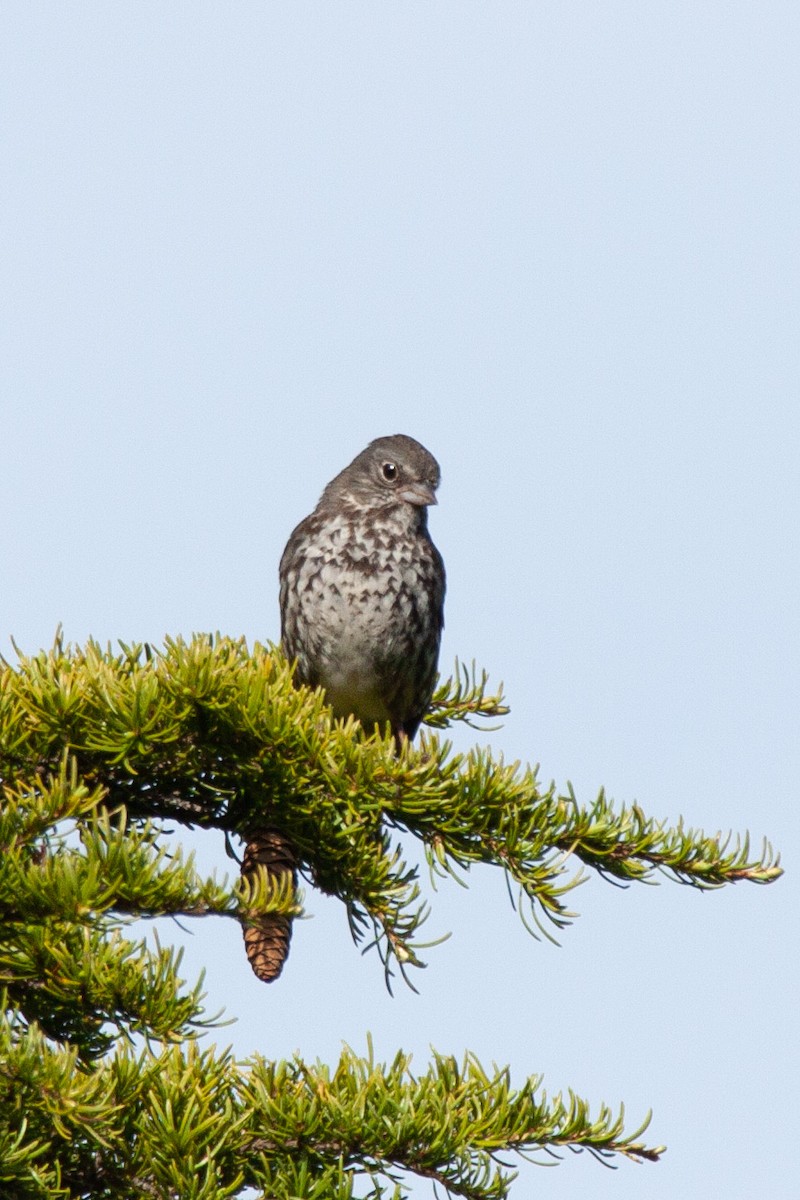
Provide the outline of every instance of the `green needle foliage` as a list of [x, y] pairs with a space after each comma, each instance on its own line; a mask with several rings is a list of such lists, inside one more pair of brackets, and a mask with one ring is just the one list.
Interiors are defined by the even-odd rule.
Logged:
[[[416, 870], [404, 861], [394, 830], [420, 838], [433, 872], [462, 877], [473, 862], [499, 865], [521, 895], [523, 917], [532, 929], [563, 928], [573, 917], [564, 902], [586, 868], [625, 882], [651, 880], [655, 872], [706, 889], [745, 879], [766, 884], [781, 873], [769, 846], [752, 858], [747, 839], [722, 838], [648, 819], [637, 806], [615, 808], [602, 792], [590, 805], [538, 782], [535, 769], [499, 762], [485, 748], [458, 755], [433, 733], [396, 753], [392, 739], [332, 718], [321, 693], [293, 687], [290, 668], [278, 650], [219, 637], [169, 640], [162, 652], [146, 646], [74, 649], [58, 638], [50, 652], [0, 666], [0, 959], [0, 1197], [225, 1197], [254, 1186], [270, 1197], [403, 1197], [406, 1172], [431, 1180], [449, 1195], [484, 1199], [506, 1196], [513, 1176], [507, 1155], [565, 1148], [641, 1160], [659, 1157], [604, 1106], [595, 1116], [578, 1096], [546, 1098], [536, 1077], [512, 1092], [506, 1070], [486, 1073], [474, 1059], [438, 1058], [418, 1077], [403, 1054], [387, 1065], [345, 1050], [335, 1070], [300, 1062], [239, 1062], [213, 1049], [200, 1054], [195, 1038], [216, 1023], [203, 1013], [200, 990], [179, 980], [180, 954], [126, 938], [126, 924], [136, 916], [219, 916], [238, 923], [260, 913], [299, 914], [299, 901], [286, 877], [274, 884], [265, 873], [233, 883], [203, 877], [163, 833], [163, 822], [211, 827], [246, 838], [264, 828], [278, 829], [291, 842], [306, 880], [344, 903], [356, 941], [376, 946], [387, 975], [421, 964], [419, 930], [428, 912]], [[489, 694], [486, 676], [458, 667], [435, 695], [429, 725], [492, 720], [506, 712], [502, 696]]]

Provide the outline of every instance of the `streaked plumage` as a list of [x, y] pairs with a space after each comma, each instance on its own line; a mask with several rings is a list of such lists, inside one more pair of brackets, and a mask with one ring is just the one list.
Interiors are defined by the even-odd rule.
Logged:
[[445, 578], [443, 561], [427, 530], [427, 507], [435, 502], [440, 473], [436, 460], [421, 444], [404, 434], [376, 439], [327, 485], [314, 512], [298, 525], [290, 537], [280, 564], [280, 597], [283, 649], [297, 664], [297, 681], [312, 686], [322, 685], [337, 716], [354, 715], [365, 725], [389, 723], [396, 736], [414, 737], [435, 686], [443, 613]]

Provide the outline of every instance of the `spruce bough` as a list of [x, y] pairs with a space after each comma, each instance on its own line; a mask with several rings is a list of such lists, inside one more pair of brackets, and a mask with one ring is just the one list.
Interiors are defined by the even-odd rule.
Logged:
[[[425, 1073], [415, 1075], [403, 1053], [387, 1065], [345, 1049], [337, 1067], [255, 1059], [242, 1063], [213, 1048], [200, 1052], [196, 1037], [216, 1024], [202, 1009], [200, 984], [187, 989], [178, 978], [180, 954], [127, 939], [124, 924], [136, 916], [220, 916], [239, 923], [267, 912], [297, 915], [300, 901], [285, 877], [276, 885], [264, 874], [231, 884], [203, 877], [161, 834], [162, 821], [218, 828], [230, 836], [273, 825], [291, 838], [305, 879], [345, 904], [355, 940], [376, 946], [388, 980], [421, 964], [419, 932], [428, 911], [419, 880], [392, 838], [396, 828], [422, 840], [432, 871], [461, 875], [475, 861], [501, 866], [526, 901], [519, 909], [534, 930], [562, 929], [574, 918], [564, 899], [579, 880], [570, 861], [623, 881], [645, 881], [656, 872], [705, 889], [741, 880], [767, 883], [781, 872], [769, 845], [752, 858], [748, 839], [722, 838], [648, 819], [638, 806], [615, 808], [602, 792], [590, 805], [538, 783], [535, 770], [496, 761], [486, 748], [459, 755], [433, 733], [396, 755], [393, 740], [332, 719], [322, 694], [292, 686], [291, 669], [278, 650], [219, 636], [169, 640], [164, 647], [72, 648], [58, 636], [52, 650], [0, 667], [0, 986], [4, 998], [0, 1046], [0, 1195], [19, 1197], [235, 1196], [249, 1185], [272, 1197], [404, 1196], [402, 1171], [432, 1180], [456, 1197], [505, 1197], [513, 1178], [508, 1153], [585, 1149], [602, 1156], [654, 1160], [660, 1152], [603, 1105], [595, 1113], [576, 1095], [548, 1099], [536, 1077], [514, 1092], [506, 1070], [487, 1072], [469, 1054], [462, 1063], [436, 1055]], [[458, 668], [436, 694], [428, 725], [489, 720], [505, 712], [502, 696], [488, 694], [486, 677]]]

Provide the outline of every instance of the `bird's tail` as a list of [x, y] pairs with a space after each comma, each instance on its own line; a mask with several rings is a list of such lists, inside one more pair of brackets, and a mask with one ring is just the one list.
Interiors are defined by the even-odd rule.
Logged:
[[[292, 917], [281, 913], [266, 912], [249, 914], [243, 930], [246, 953], [251, 966], [257, 977], [268, 984], [279, 976], [288, 955], [292, 929]], [[297, 858], [293, 845], [284, 834], [273, 828], [250, 833], [245, 849], [240, 873], [246, 879], [254, 879], [263, 867], [271, 888], [290, 888], [294, 892], [297, 885]]]

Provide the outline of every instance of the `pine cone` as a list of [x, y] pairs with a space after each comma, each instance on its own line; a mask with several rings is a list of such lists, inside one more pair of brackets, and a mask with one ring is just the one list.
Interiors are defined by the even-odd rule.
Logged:
[[[250, 916], [243, 930], [246, 953], [251, 966], [257, 977], [268, 984], [279, 976], [289, 952], [292, 926], [292, 918], [277, 912]], [[292, 888], [297, 887], [296, 856], [292, 843], [276, 829], [265, 829], [252, 834], [245, 848], [241, 871], [242, 877], [252, 877], [262, 866], [273, 882], [279, 882], [287, 873], [291, 874]]]

